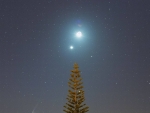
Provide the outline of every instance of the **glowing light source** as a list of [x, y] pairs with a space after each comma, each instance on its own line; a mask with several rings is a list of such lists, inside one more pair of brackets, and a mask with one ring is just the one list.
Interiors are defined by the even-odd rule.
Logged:
[[82, 37], [82, 32], [78, 31], [76, 34], [76, 35], [78, 38]]
[[71, 46], [70, 45], [70, 49], [73, 49], [75, 47]]

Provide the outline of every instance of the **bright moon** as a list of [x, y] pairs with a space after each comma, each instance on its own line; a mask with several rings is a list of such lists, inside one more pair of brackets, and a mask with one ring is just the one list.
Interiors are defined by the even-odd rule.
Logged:
[[76, 33], [76, 35], [78, 38], [82, 37], [82, 31], [81, 33], [80, 31]]
[[70, 46], [70, 49], [73, 49], [73, 46]]

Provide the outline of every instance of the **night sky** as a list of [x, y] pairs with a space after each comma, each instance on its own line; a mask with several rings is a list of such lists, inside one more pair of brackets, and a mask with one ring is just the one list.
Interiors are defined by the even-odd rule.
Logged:
[[[0, 113], [63, 113], [63, 107], [67, 101], [66, 99], [68, 92], [68, 82], [74, 63], [77, 63], [81, 72], [85, 94], [85, 102], [89, 108], [89, 113], [150, 113], [150, 0], [1, 0], [0, 5]], [[75, 34], [79, 31], [82, 33], [82, 37], [78, 38]], [[70, 46], [74, 47], [71, 50]]]

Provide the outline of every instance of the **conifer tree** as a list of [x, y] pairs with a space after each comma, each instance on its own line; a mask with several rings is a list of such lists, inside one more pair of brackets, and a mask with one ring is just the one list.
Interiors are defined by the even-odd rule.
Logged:
[[83, 85], [82, 79], [80, 73], [81, 72], [77, 69], [79, 68], [77, 64], [75, 62], [74, 67], [74, 69], [70, 72], [72, 72], [71, 74], [71, 78], [69, 80], [68, 84], [71, 89], [68, 90], [68, 94], [69, 93], [67, 96], [69, 97], [67, 97], [68, 103], [65, 103], [67, 104], [63, 107], [65, 108], [64, 112], [69, 113], [85, 113], [87, 112], [89, 107], [87, 107], [85, 103], [84, 105], [83, 103], [85, 99], [84, 96], [84, 91], [82, 90], [83, 88], [82, 83]]

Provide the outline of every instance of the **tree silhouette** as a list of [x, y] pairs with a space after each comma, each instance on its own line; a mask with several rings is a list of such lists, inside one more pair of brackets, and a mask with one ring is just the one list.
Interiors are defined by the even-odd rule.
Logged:
[[69, 93], [67, 96], [69, 97], [67, 97], [68, 103], [66, 103], [65, 107], [64, 105], [65, 110], [63, 110], [64, 112], [69, 113], [84, 113], [90, 110], [87, 109], [90, 108], [85, 105], [87, 104], [83, 104], [84, 100], [85, 100], [84, 95], [84, 91], [82, 90], [83, 88], [82, 83], [83, 85], [82, 79], [80, 74], [80, 70], [79, 72], [78, 67], [79, 69], [78, 64], [75, 63], [74, 65], [74, 69], [70, 72], [72, 72], [71, 74], [71, 78], [69, 80], [68, 84], [71, 89], [68, 90], [68, 94]]

